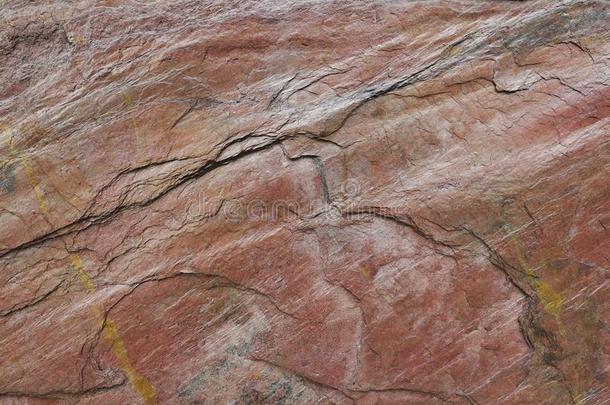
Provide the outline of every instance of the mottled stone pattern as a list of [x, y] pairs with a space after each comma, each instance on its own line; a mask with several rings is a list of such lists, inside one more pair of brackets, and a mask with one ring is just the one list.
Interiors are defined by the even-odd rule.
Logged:
[[609, 404], [610, 395], [610, 1], [533, 1], [179, 0], [0, 0], [0, 404]]

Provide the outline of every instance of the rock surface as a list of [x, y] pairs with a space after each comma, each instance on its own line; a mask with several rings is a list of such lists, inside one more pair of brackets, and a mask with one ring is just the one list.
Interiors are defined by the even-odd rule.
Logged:
[[0, 193], [0, 403], [409, 404], [610, 404], [610, 126], [610, 3], [606, 1], [411, 1], [155, 0], [143, 2], [115, 0], [0, 1], [0, 117], [2, 128]]

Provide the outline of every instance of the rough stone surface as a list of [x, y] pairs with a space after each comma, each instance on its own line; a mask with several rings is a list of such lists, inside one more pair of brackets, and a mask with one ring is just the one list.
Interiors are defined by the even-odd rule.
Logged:
[[610, 3], [606, 1], [528, 1], [150, 0], [1, 0], [0, 5], [0, 130], [0, 403], [396, 404], [610, 404], [610, 127]]

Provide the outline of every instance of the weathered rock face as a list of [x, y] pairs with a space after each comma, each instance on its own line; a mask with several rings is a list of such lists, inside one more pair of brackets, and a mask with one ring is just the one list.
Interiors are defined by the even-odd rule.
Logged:
[[244, 1], [3, 1], [0, 40], [0, 115], [2, 130], [0, 193], [0, 398], [1, 403], [122, 403], [597, 404], [610, 402], [610, 233], [610, 3], [603, 1]]

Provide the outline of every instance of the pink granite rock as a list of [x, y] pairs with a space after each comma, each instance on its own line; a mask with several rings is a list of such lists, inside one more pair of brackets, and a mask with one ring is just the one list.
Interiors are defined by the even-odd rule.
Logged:
[[0, 191], [0, 403], [403, 404], [605, 404], [610, 402], [610, 127], [610, 4], [606, 1], [375, 1], [189, 0], [140, 2], [119, 0], [29, 1], [6, 0], [0, 4], [0, 122], [2, 133]]

